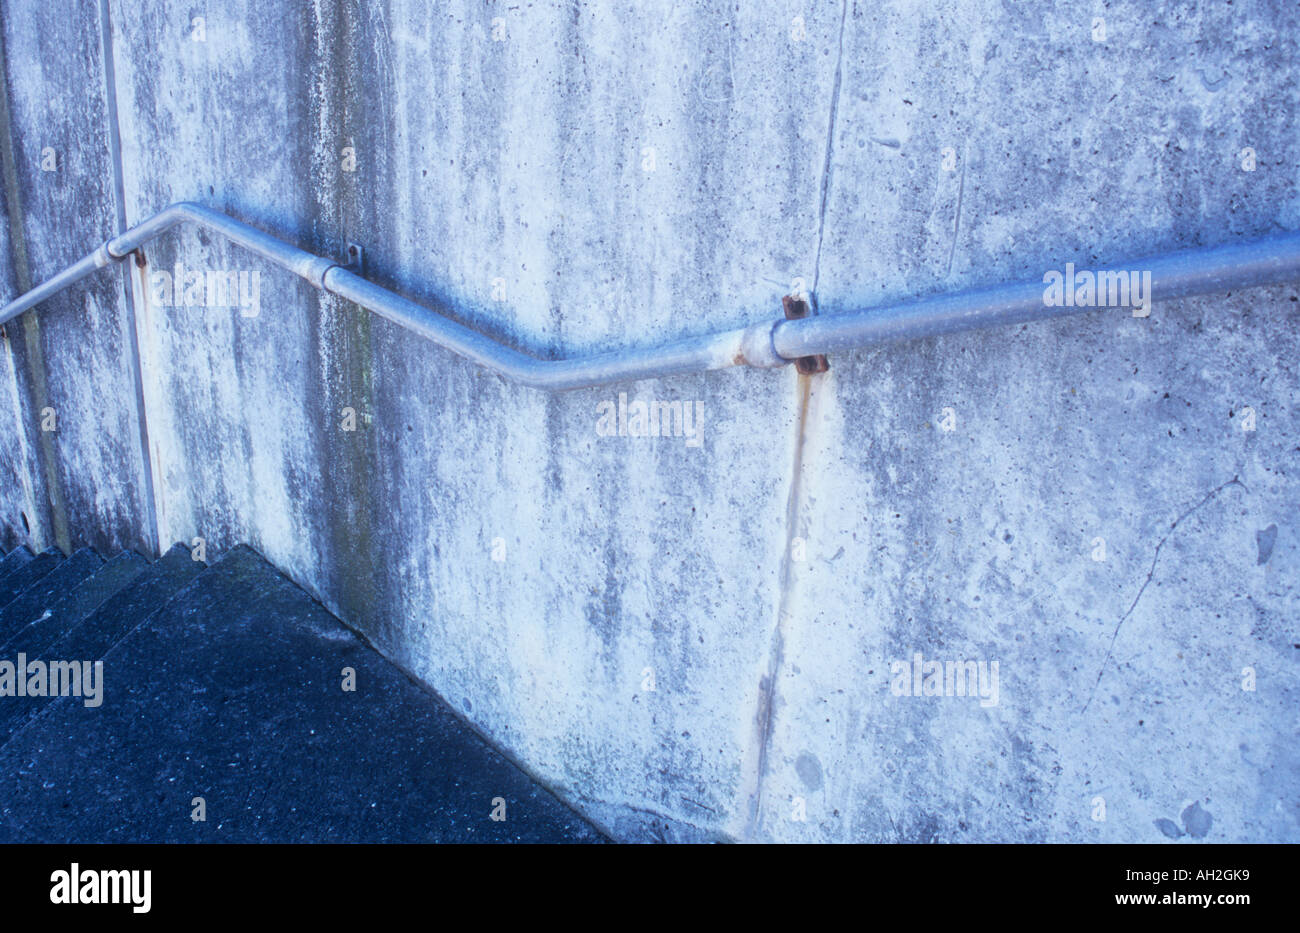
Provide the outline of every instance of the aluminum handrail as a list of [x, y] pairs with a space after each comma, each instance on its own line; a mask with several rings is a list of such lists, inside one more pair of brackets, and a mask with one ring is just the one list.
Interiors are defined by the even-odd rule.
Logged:
[[[751, 326], [678, 340], [658, 347], [621, 350], [573, 359], [545, 360], [527, 355], [367, 280], [337, 262], [307, 252], [222, 213], [194, 203], [179, 202], [103, 244], [89, 255], [0, 309], [0, 326], [97, 270], [119, 260], [180, 223], [189, 222], [216, 233], [305, 279], [312, 286], [350, 301], [502, 376], [526, 385], [549, 390], [563, 390], [744, 365], [777, 368], [805, 357], [958, 331], [1027, 322], [1097, 309], [1095, 305], [1047, 304], [1043, 281], [983, 288], [835, 314], [761, 322]], [[1150, 274], [1148, 297], [1158, 301], [1300, 279], [1300, 233], [1288, 233], [1235, 244], [1177, 252], [1093, 270], [1091, 274], [1140, 272]]]

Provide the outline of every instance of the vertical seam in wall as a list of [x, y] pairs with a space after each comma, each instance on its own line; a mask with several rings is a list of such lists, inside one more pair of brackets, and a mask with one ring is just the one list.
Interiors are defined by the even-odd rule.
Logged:
[[[12, 260], [18, 295], [31, 289], [32, 283], [13, 138], [7, 75], [7, 55], [2, 28], [0, 28], [0, 166], [6, 191]], [[67, 553], [71, 552], [63, 491], [57, 467], [57, 455], [48, 432], [40, 430], [36, 449], [37, 468], [44, 472], [54, 544]], [[34, 309], [27, 312], [14, 322], [22, 327], [30, 380], [27, 386], [29, 419], [48, 404], [47, 379], [41, 345], [39, 320]], [[31, 522], [38, 522], [45, 509], [34, 509]], [[17, 384], [16, 366], [11, 366], [17, 395], [23, 391]], [[24, 426], [19, 420], [19, 435], [25, 437]], [[37, 544], [42, 548], [49, 543], [47, 538]], [[21, 420], [21, 400], [16, 405]]]
[[[813, 377], [800, 373], [797, 384], [798, 410], [791, 477], [785, 517], [785, 540], [781, 563], [777, 617], [768, 654], [768, 667], [760, 683], [756, 727], [757, 752], [753, 772], [748, 775], [747, 816], [742, 838], [753, 839], [761, 826], [764, 784], [768, 763], [768, 751], [773, 730], [777, 680], [783, 663], [787, 627], [791, 616], [794, 582], [792, 549], [797, 534], [803, 494], [802, 477]], [[838, 37], [838, 50], [829, 111], [826, 143], [819, 190], [818, 217], [811, 298], [815, 304], [819, 279], [826, 210], [829, 198], [834, 144], [842, 79], [848, 0], [843, 0]]]
[[848, 0], [843, 0], [835, 75], [833, 84], [824, 160], [821, 179], [817, 237], [812, 284], [811, 291], [815, 294], [818, 286], [826, 210], [828, 201], [832, 169], [832, 158], [842, 78], [844, 42], [846, 27]]
[[759, 688], [759, 705], [756, 717], [757, 733], [757, 753], [754, 772], [750, 779], [752, 789], [743, 839], [753, 839], [760, 826], [764, 783], [767, 767], [767, 755], [774, 724], [774, 707], [776, 695], [776, 681], [783, 663], [785, 641], [794, 581], [792, 551], [802, 505], [802, 479], [805, 441], [812, 384], [812, 376], [799, 374], [797, 378], [798, 411], [790, 483], [785, 516], [785, 538], [780, 570], [778, 611], [768, 655], [768, 666]]
[[[142, 499], [146, 513], [142, 531], [144, 545], [153, 557], [161, 556], [161, 537], [149, 437], [134, 283], [130, 264], [135, 260], [128, 258], [122, 269], [124, 303], [123, 342], [126, 349], [132, 377], [141, 473], [144, 489]], [[127, 227], [124, 179], [110, 8], [108, 0], [99, 0], [101, 45], [110, 160], [112, 168], [115, 209], [115, 233], [123, 233]]]

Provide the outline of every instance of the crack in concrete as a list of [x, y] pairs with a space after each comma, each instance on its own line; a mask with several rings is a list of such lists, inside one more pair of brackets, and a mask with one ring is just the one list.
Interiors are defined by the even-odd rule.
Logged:
[[819, 212], [817, 242], [811, 291], [815, 294], [818, 287], [825, 218], [832, 168], [832, 157], [842, 77], [845, 29], [847, 14], [848, 0], [843, 0], [838, 45], [838, 54], [829, 115], [827, 139], [822, 173]]
[[1090, 694], [1082, 709], [1081, 714], [1086, 712], [1094, 697], [1112, 654], [1121, 626], [1133, 612], [1154, 576], [1161, 550], [1173, 533], [1182, 522], [1218, 496], [1227, 487], [1235, 485], [1245, 489], [1245, 485], [1235, 475], [1231, 480], [1227, 481], [1210, 491], [1203, 499], [1180, 515], [1171, 525], [1169, 529], [1157, 544], [1149, 570], [1143, 583], [1128, 609], [1117, 622], [1105, 656]]
[[757, 832], [761, 821], [764, 781], [766, 775], [768, 751], [774, 726], [775, 682], [783, 662], [786, 627], [791, 615], [790, 606], [794, 584], [792, 550], [798, 527], [798, 517], [801, 504], [803, 461], [812, 383], [812, 376], [800, 374], [798, 378], [799, 406], [792, 469], [792, 475], [786, 510], [786, 540], [782, 559], [778, 616], [769, 650], [767, 672], [760, 682], [757, 717], [757, 755], [750, 781], [749, 807], [743, 837], [751, 840]]
[[959, 188], [955, 214], [953, 233], [945, 276], [950, 276], [955, 255], [955, 249], [958, 241], [961, 215], [964, 196], [964, 183], [969, 152], [969, 142], [967, 141], [963, 150], [961, 173], [959, 179]]
[[[774, 726], [775, 682], [783, 662], [786, 627], [791, 615], [790, 608], [793, 586], [792, 549], [797, 530], [802, 491], [801, 479], [812, 385], [811, 376], [800, 374], [797, 378], [799, 404], [790, 488], [787, 501], [785, 547], [782, 558], [777, 617], [769, 649], [767, 671], [760, 681], [758, 707], [756, 714], [756, 759], [746, 778], [748, 807], [742, 837], [751, 840], [757, 832], [761, 821], [764, 781], [767, 770], [769, 745]], [[814, 301], [819, 282], [821, 256], [832, 169], [832, 160], [842, 78], [848, 0], [842, 2], [835, 75], [829, 112], [827, 138], [821, 178], [816, 251], [810, 296]]]

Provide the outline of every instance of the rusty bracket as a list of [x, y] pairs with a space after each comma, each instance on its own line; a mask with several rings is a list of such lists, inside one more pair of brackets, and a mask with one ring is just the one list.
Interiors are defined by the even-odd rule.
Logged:
[[[782, 300], [785, 318], [789, 320], [797, 320], [812, 316], [813, 310], [807, 298], [796, 295], [785, 295]], [[797, 358], [794, 362], [797, 370], [800, 374], [807, 375], [823, 373], [829, 370], [828, 358], [822, 354]]]
[[343, 264], [343, 268], [357, 275], [363, 275], [364, 269], [364, 251], [362, 246], [356, 243], [350, 242], [346, 243], [347, 262]]

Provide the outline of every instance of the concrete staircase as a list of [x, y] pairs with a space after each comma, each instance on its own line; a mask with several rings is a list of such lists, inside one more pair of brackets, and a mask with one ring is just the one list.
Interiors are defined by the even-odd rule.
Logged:
[[[73, 553], [15, 551], [0, 559], [0, 842], [602, 842], [601, 834], [494, 749], [435, 696], [415, 683], [248, 547], [237, 547], [211, 566], [194, 561], [186, 547], [177, 545], [155, 563], [129, 552], [106, 561], [89, 549]], [[44, 696], [61, 686], [78, 695]]]

